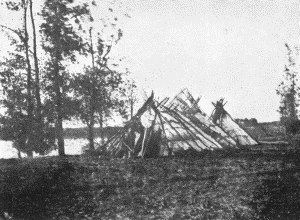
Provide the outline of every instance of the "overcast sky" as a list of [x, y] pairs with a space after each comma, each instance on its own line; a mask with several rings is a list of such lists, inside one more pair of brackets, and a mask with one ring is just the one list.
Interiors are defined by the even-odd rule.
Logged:
[[[283, 75], [284, 66], [287, 60], [286, 51], [284, 44], [299, 45], [300, 28], [299, 4], [298, 0], [198, 0], [145, 0], [137, 1], [131, 0], [128, 4], [130, 19], [125, 19], [122, 25], [124, 36], [115, 49], [115, 53], [127, 57], [125, 64], [132, 73], [140, 89], [149, 92], [153, 90], [159, 97], [173, 96], [183, 88], [187, 88], [196, 96], [203, 95], [199, 105], [209, 114], [212, 109], [210, 102], [223, 97], [228, 101], [226, 108], [234, 118], [256, 118], [260, 121], [274, 121], [280, 119], [277, 111], [279, 104], [279, 99], [275, 91]], [[9, 17], [2, 14], [0, 20]], [[100, 13], [95, 16], [101, 17]]]
[[124, 28], [124, 37], [120, 43], [120, 48], [131, 57], [131, 70], [134, 74], [138, 83], [148, 91], [153, 89], [159, 96], [173, 96], [182, 88], [186, 87], [191, 90], [194, 95], [203, 95], [199, 105], [205, 110], [210, 111], [212, 108], [210, 102], [224, 97], [228, 100], [227, 109], [232, 116], [236, 118], [254, 117], [261, 121], [271, 121], [280, 119], [277, 111], [279, 104], [279, 99], [275, 91], [282, 77], [287, 58], [287, 52], [284, 44], [299, 45], [300, 28], [299, 23], [299, 1], [293, 0], [253, 0], [249, 1], [239, 0], [235, 1], [223, 0], [204, 0], [200, 1], [170, 0], [144, 0], [132, 5], [131, 19], [127, 22]]

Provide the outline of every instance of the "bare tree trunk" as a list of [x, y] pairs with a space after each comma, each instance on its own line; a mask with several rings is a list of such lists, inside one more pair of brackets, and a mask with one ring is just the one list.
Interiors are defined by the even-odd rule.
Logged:
[[89, 117], [88, 132], [88, 136], [90, 148], [91, 151], [93, 151], [95, 150], [94, 141], [94, 133], [95, 117], [94, 104], [95, 100], [94, 93], [94, 89], [93, 87], [91, 93], [91, 97], [89, 109]]
[[33, 108], [34, 108], [33, 104], [31, 90], [32, 92], [32, 86], [31, 67], [29, 55], [29, 48], [28, 41], [29, 39], [27, 27], [27, 2], [23, 2], [24, 11], [23, 15], [24, 23], [24, 31], [25, 37], [24, 42], [26, 59], [27, 67], [27, 111], [28, 115], [27, 128], [28, 139], [27, 146], [26, 148], [30, 151], [34, 150], [33, 149], [33, 134], [32, 130], [33, 126]]
[[55, 81], [56, 101], [57, 123], [56, 121], [56, 135], [58, 142], [58, 147], [60, 157], [65, 155], [64, 143], [63, 132], [63, 127], [62, 104], [62, 97], [60, 85], [59, 65], [59, 60], [58, 56], [59, 56], [58, 50], [56, 51], [55, 68], [54, 67], [55, 75]]
[[[55, 44], [54, 73], [55, 75], [54, 84], [56, 96], [56, 111], [57, 115], [56, 128], [56, 137], [58, 141], [58, 146], [59, 156], [65, 156], [64, 142], [63, 131], [63, 120], [62, 103], [61, 84], [60, 86], [61, 81], [60, 72], [59, 74], [60, 55], [60, 30], [56, 30], [57, 34], [58, 33], [55, 37]], [[57, 7], [55, 13], [58, 14], [58, 9]]]
[[[101, 146], [105, 145], [104, 144], [104, 137], [103, 122], [103, 108], [101, 105], [100, 116], [100, 122], [99, 120], [100, 128], [100, 132], [101, 142]], [[105, 150], [104, 148], [103, 150]]]
[[21, 152], [18, 148], [18, 158], [21, 159], [22, 158], [21, 153]]
[[[95, 150], [94, 141], [94, 133], [95, 115], [95, 98], [96, 100], [95, 93], [95, 88], [92, 88], [90, 92], [91, 92], [89, 111], [89, 120], [90, 122], [88, 126], [88, 136], [90, 148], [91, 152]], [[90, 47], [90, 51], [92, 58], [92, 67], [93, 69], [92, 74], [90, 77], [92, 84], [93, 84], [95, 80], [94, 75], [95, 68], [94, 57], [93, 45], [92, 36], [92, 28], [90, 28], [90, 39], [91, 43]]]
[[133, 115], [133, 110], [134, 104], [133, 100], [130, 100], [130, 119], [132, 119]]
[[90, 35], [90, 39], [91, 43], [90, 47], [90, 51], [92, 58], [92, 65], [94, 71], [95, 68], [95, 63], [94, 59], [95, 61], [94, 56], [93, 46], [92, 33], [92, 29], [91, 27], [89, 31]]
[[40, 86], [39, 73], [40, 75], [39, 68], [37, 54], [36, 32], [33, 12], [33, 7], [32, 0], [29, 0], [30, 4], [30, 11], [32, 27], [33, 35], [33, 53], [35, 69], [35, 89], [36, 107], [36, 118], [37, 126], [35, 130], [36, 130], [37, 141], [38, 147], [41, 147], [43, 143], [43, 123], [41, 111], [41, 105], [40, 90]]
[[94, 151], [95, 150], [94, 143], [94, 125], [91, 124], [91, 122], [88, 126], [88, 133], [89, 147], [91, 151]]

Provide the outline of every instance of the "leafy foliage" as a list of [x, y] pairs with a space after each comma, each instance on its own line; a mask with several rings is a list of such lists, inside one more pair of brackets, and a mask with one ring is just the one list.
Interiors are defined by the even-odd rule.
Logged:
[[[90, 144], [90, 150], [94, 150], [94, 135], [93, 130], [96, 123], [100, 125], [101, 130], [108, 119], [112, 116], [114, 112], [119, 111], [119, 113], [124, 114], [124, 102], [121, 98], [124, 94], [124, 90], [120, 85], [123, 83], [122, 74], [110, 68], [110, 66], [118, 66], [116, 65], [112, 65], [108, 63], [112, 47], [114, 45], [119, 41], [122, 36], [121, 30], [118, 30], [117, 40], [113, 34], [112, 34], [107, 42], [101, 38], [100, 32], [97, 37], [96, 52], [94, 52], [92, 29], [92, 26], [89, 31], [90, 35], [90, 43], [87, 43], [91, 57], [92, 63], [92, 67], [85, 67], [84, 72], [74, 75], [72, 82], [73, 93], [78, 104], [77, 111], [77, 117], [88, 126], [88, 137]], [[104, 142], [104, 138], [102, 134], [102, 146]]]
[[[63, 58], [69, 58], [74, 62], [76, 58], [74, 52], [74, 51], [78, 51], [84, 53], [85, 49], [82, 38], [74, 28], [77, 27], [78, 31], [82, 29], [81, 23], [85, 16], [89, 15], [89, 10], [87, 4], [72, 6], [73, 1], [63, 0], [65, 1], [51, 1], [49, 0], [44, 3], [44, 6], [42, 12], [42, 16], [44, 19], [44, 21], [40, 27], [44, 37], [43, 46], [44, 50], [54, 56], [58, 49], [59, 50], [58, 61], [62, 61]], [[74, 22], [76, 25], [75, 27]]]
[[[281, 97], [281, 106], [279, 107], [280, 119], [283, 124], [287, 127], [289, 127], [293, 122], [298, 120], [298, 114], [297, 107], [299, 106], [298, 102], [299, 96], [299, 91], [298, 78], [297, 65], [295, 61], [297, 55], [295, 55], [293, 50], [292, 49], [288, 44], [285, 44], [286, 47], [288, 51], [288, 65], [285, 66], [285, 68], [284, 73], [285, 71], [284, 80], [279, 85], [277, 91], [276, 89], [277, 94]], [[295, 50], [297, 51], [296, 47]]]
[[[109, 64], [110, 55], [113, 45], [117, 44], [123, 35], [122, 30], [116, 28], [118, 19], [114, 13], [114, 9], [109, 8], [108, 15], [103, 15], [102, 21], [104, 26], [110, 25], [115, 33], [108, 33], [108, 38], [97, 36], [97, 50], [94, 54], [93, 47], [85, 40], [86, 34], [86, 27], [94, 20], [89, 9], [97, 5], [95, 1], [88, 3], [66, 0], [60, 1], [44, 0], [42, 11], [39, 15], [43, 20], [39, 31], [42, 36], [41, 42], [37, 42], [35, 23], [36, 18], [33, 12], [32, 0], [17, 1], [9, 0], [5, 2], [8, 10], [22, 12], [23, 26], [15, 29], [0, 24], [0, 29], [6, 31], [15, 49], [4, 61], [1, 68], [1, 84], [3, 88], [3, 95], [2, 104], [7, 110], [5, 117], [1, 118], [2, 126], [1, 133], [3, 139], [15, 141], [14, 146], [30, 155], [34, 151], [43, 154], [55, 144], [55, 138], [57, 141], [60, 155], [64, 155], [63, 127], [62, 122], [71, 118], [76, 115], [88, 124], [92, 129], [95, 120], [102, 128], [106, 121], [116, 111], [125, 115], [125, 101], [117, 97], [124, 95], [126, 89], [119, 87], [123, 83], [122, 74], [110, 68], [110, 66], [117, 67], [116, 63]], [[79, 56], [92, 54], [93, 60], [93, 67], [86, 67], [85, 73], [77, 77], [72, 78], [68, 64], [72, 65]], [[42, 43], [42, 48], [47, 61], [42, 60], [37, 54], [38, 43]], [[32, 29], [32, 35], [27, 31]], [[74, 93], [79, 97], [73, 98]], [[30, 19], [31, 25], [26, 21]], [[33, 63], [35, 68], [30, 68]], [[105, 35], [102, 29], [101, 34]]]
[[[6, 110], [5, 114], [1, 116], [2, 128], [1, 126], [2, 138], [6, 140], [10, 140], [14, 142], [13, 146], [19, 150], [31, 155], [32, 155], [32, 150], [43, 155], [54, 143], [53, 130], [46, 121], [45, 126], [38, 126], [42, 122], [42, 117], [38, 117], [38, 112], [41, 113], [41, 105], [39, 97], [40, 95], [40, 91], [36, 89], [35, 97], [33, 94], [34, 88], [39, 88], [40, 85], [36, 86], [39, 82], [33, 80], [32, 75], [30, 50], [29, 39], [29, 35], [27, 29], [27, 9], [29, 1], [7, 1], [6, 4], [8, 9], [18, 11], [22, 9], [23, 13], [23, 27], [14, 29], [3, 25], [1, 25], [3, 31], [7, 31], [10, 42], [13, 47], [13, 52], [9, 52], [9, 56], [5, 57], [3, 62], [1, 64], [2, 67], [0, 76], [1, 78], [1, 85], [3, 89], [3, 93], [1, 103]], [[47, 113], [47, 111], [43, 111], [43, 119], [50, 117]], [[38, 68], [38, 63], [35, 63], [35, 72]], [[34, 22], [33, 12], [30, 19]], [[36, 52], [36, 48], [34, 46], [34, 53]], [[39, 112], [37, 107], [39, 103]], [[19, 38], [13, 38], [17, 36]]]
[[72, 109], [71, 102], [66, 99], [68, 86], [67, 76], [67, 72], [63, 64], [63, 61], [68, 59], [75, 63], [76, 59], [76, 52], [83, 53], [86, 51], [85, 45], [83, 44], [83, 40], [78, 31], [82, 31], [81, 23], [85, 17], [89, 16], [89, 9], [87, 4], [78, 5], [74, 5], [72, 1], [67, 0], [59, 1], [46, 0], [41, 14], [44, 20], [40, 28], [43, 35], [43, 49], [50, 55], [48, 63], [47, 74], [49, 80], [47, 90], [51, 98], [49, 102], [53, 101], [55, 108], [55, 119], [57, 139], [58, 140], [59, 154], [64, 155], [63, 123], [62, 125], [64, 117], [70, 113], [68, 110]]
[[[85, 123], [89, 123], [89, 113], [90, 109], [98, 113], [97, 119], [99, 119], [99, 115], [103, 110], [104, 118], [107, 118], [111, 116], [111, 109], [119, 109], [121, 104], [115, 94], [118, 87], [122, 80], [121, 74], [115, 71], [101, 71], [98, 69], [85, 68], [85, 74], [79, 74], [74, 77], [74, 81], [72, 83], [72, 87], [74, 90], [74, 94], [76, 98], [80, 100], [78, 108], [79, 118]], [[92, 94], [95, 96], [92, 99]]]
[[[7, 140], [11, 140], [15, 142], [17, 149], [22, 151], [28, 153], [33, 150], [32, 147], [26, 144], [28, 139], [27, 134], [27, 123], [28, 118], [27, 111], [27, 106], [26, 102], [27, 98], [26, 85], [26, 62], [24, 57], [20, 53], [14, 52], [16, 53], [10, 53], [10, 57], [5, 59], [5, 61], [1, 63], [1, 70], [0, 74], [1, 80], [1, 85], [3, 89], [3, 93], [1, 101], [2, 106], [6, 109], [6, 115], [1, 115], [1, 135], [3, 139]], [[17, 47], [21, 50], [22, 48], [19, 44]]]

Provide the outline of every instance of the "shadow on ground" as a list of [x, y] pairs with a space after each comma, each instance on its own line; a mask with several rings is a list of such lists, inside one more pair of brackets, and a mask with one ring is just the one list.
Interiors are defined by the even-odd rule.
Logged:
[[1, 213], [13, 213], [14, 218], [19, 219], [48, 219], [49, 216], [56, 216], [58, 220], [67, 217], [71, 219], [80, 218], [80, 215], [88, 214], [92, 212], [95, 208], [92, 203], [93, 199], [89, 189], [90, 187], [88, 183], [83, 181], [79, 182], [76, 178], [76, 172], [78, 171], [73, 164], [66, 159], [62, 159], [57, 162], [50, 164], [46, 167], [41, 167], [33, 165], [12, 165], [11, 169], [6, 169], [4, 175], [3, 184], [1, 184], [0, 195], [0, 207]]

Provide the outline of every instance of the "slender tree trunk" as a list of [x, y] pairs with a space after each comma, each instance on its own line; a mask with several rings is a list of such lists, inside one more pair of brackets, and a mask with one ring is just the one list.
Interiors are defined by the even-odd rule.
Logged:
[[89, 113], [89, 122], [90, 122], [88, 126], [88, 136], [90, 148], [91, 151], [93, 151], [95, 150], [94, 141], [94, 134], [95, 116], [95, 110], [94, 112], [95, 101], [94, 88], [92, 88], [90, 100]]
[[21, 153], [21, 152], [18, 148], [18, 158], [21, 159], [22, 158]]
[[130, 119], [132, 119], [133, 115], [133, 108], [134, 104], [133, 100], [130, 100]]
[[90, 35], [90, 39], [91, 43], [90, 47], [90, 51], [92, 58], [92, 67], [94, 71], [95, 68], [95, 62], [94, 55], [93, 46], [92, 33], [92, 29], [91, 27], [89, 31]]
[[[60, 30], [56, 30], [57, 35], [55, 37], [55, 52], [54, 57], [55, 55], [54, 62], [54, 86], [56, 98], [55, 102], [56, 102], [55, 108], [57, 116], [56, 124], [56, 135], [58, 147], [58, 152], [59, 156], [65, 156], [65, 146], [63, 132], [64, 132], [63, 127], [63, 120], [62, 103], [61, 84], [60, 86], [61, 80], [61, 79], [59, 71], [59, 66], [61, 58], [60, 51]], [[55, 13], [58, 14], [58, 9], [56, 6], [56, 10]]]
[[56, 131], [56, 135], [58, 142], [59, 155], [62, 156], [66, 155], [65, 154], [64, 144], [63, 129], [63, 124], [62, 109], [62, 100], [60, 88], [58, 79], [60, 78], [58, 73], [57, 72], [55, 81], [56, 93], [56, 108], [57, 116]]
[[[104, 144], [104, 137], [103, 122], [103, 107], [101, 106], [100, 114], [100, 118], [99, 122], [100, 126], [100, 131], [101, 145], [102, 147]], [[105, 150], [104, 148], [103, 150]]]
[[56, 135], [58, 142], [58, 147], [60, 157], [65, 155], [64, 143], [63, 132], [63, 127], [62, 104], [62, 97], [60, 85], [60, 77], [61, 79], [59, 72], [59, 51], [60, 50], [56, 49], [56, 55], [54, 68], [55, 76], [55, 82], [56, 102], [57, 124], [56, 122]]
[[39, 67], [37, 55], [37, 51], [36, 34], [35, 24], [34, 20], [33, 11], [33, 7], [32, 0], [29, 0], [30, 6], [30, 11], [32, 27], [33, 35], [33, 53], [35, 69], [35, 89], [36, 107], [36, 120], [37, 126], [35, 130], [36, 130], [37, 142], [39, 148], [42, 146], [43, 142], [43, 123], [41, 111], [41, 105], [40, 90]]
[[27, 109], [28, 113], [27, 132], [28, 136], [26, 137], [28, 138], [27, 145], [27, 149], [30, 151], [34, 150], [33, 149], [33, 134], [32, 130], [33, 126], [33, 108], [34, 108], [33, 104], [31, 90], [32, 92], [32, 86], [31, 67], [29, 55], [29, 48], [28, 41], [29, 39], [27, 27], [27, 4], [24, 0], [24, 6], [23, 4], [24, 10], [23, 16], [24, 22], [24, 31], [25, 37], [24, 41], [25, 51], [27, 66]]
[[95, 150], [94, 141], [94, 131], [95, 119], [94, 102], [94, 97], [93, 93], [94, 89], [92, 87], [92, 93], [90, 103], [89, 120], [90, 121], [89, 126], [89, 128], [88, 133], [89, 131], [88, 137], [89, 135], [90, 150], [93, 151]]
[[[91, 93], [89, 111], [89, 119], [90, 123], [88, 128], [89, 128], [88, 132], [89, 132], [88, 136], [90, 145], [90, 150], [93, 151], [95, 150], [94, 141], [94, 133], [95, 115], [95, 103], [96, 99], [95, 94], [95, 87], [91, 88]], [[93, 70], [90, 77], [93, 85], [95, 80], [94, 75], [95, 68], [94, 57], [93, 45], [92, 36], [92, 28], [90, 28], [90, 39], [91, 43], [90, 47], [90, 51], [92, 58], [92, 66]]]
[[[55, 32], [57, 33], [54, 40], [55, 44], [54, 61], [54, 87], [56, 95], [55, 99], [56, 105], [55, 105], [57, 117], [56, 124], [56, 136], [58, 143], [58, 150], [59, 156], [65, 156], [64, 142], [63, 131], [63, 117], [62, 104], [61, 83], [61, 79], [59, 71], [60, 71], [61, 52], [60, 47], [61, 46], [60, 41], [61, 36], [60, 35], [60, 31], [62, 31], [57, 26]], [[55, 11], [56, 17], [58, 17], [59, 11], [58, 12], [59, 9], [56, 5], [56, 9]]]
[[88, 128], [88, 138], [91, 152], [92, 151], [96, 150], [95, 149], [94, 144], [94, 125], [91, 123], [89, 123]]

